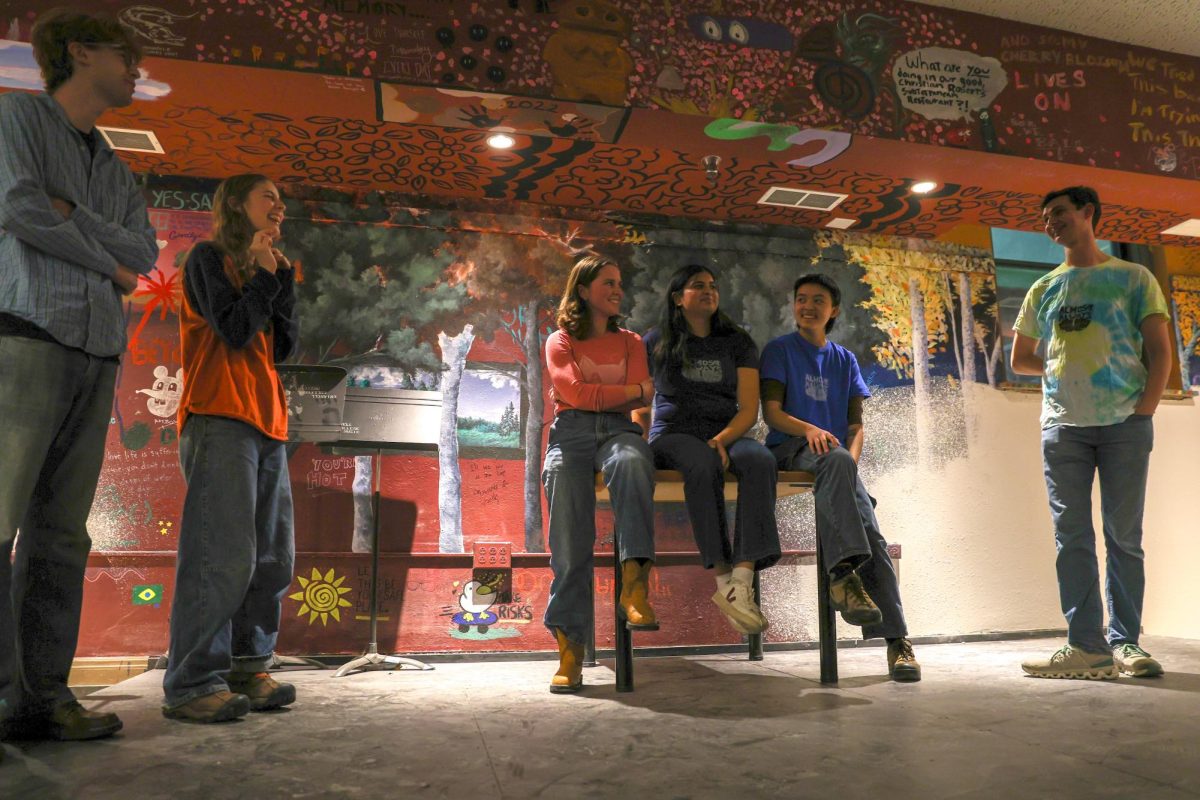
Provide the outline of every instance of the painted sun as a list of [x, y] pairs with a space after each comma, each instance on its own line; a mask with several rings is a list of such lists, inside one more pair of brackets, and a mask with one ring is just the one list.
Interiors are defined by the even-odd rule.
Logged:
[[327, 624], [329, 616], [335, 620], [340, 623], [340, 609], [353, 604], [342, 596], [350, 592], [352, 588], [342, 586], [346, 576], [335, 577], [334, 569], [330, 568], [323, 576], [319, 570], [313, 567], [310, 577], [297, 576], [302, 590], [289, 595], [289, 599], [297, 600], [301, 603], [297, 616], [309, 615], [308, 624], [313, 624], [319, 617], [323, 625]]

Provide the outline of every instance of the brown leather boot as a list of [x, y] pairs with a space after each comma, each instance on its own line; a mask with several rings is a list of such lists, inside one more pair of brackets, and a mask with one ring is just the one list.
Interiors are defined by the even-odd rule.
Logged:
[[619, 601], [620, 610], [629, 630], [651, 631], [659, 629], [656, 614], [649, 604], [648, 597], [648, 579], [654, 563], [647, 560], [641, 564], [634, 558], [622, 562], [622, 589]]
[[584, 646], [569, 640], [561, 629], [555, 628], [555, 636], [558, 644], [560, 660], [558, 671], [552, 678], [550, 685], [550, 693], [573, 693], [582, 690], [582, 666]]

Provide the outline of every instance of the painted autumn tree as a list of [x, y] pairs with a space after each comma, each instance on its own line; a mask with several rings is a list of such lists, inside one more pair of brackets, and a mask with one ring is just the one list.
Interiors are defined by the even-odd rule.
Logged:
[[1200, 355], [1200, 277], [1177, 275], [1171, 278], [1171, 300], [1175, 317], [1182, 383], [1183, 387], [1188, 388], [1193, 384], [1191, 364], [1193, 357]]
[[977, 355], [982, 351], [990, 382], [995, 382], [997, 357], [994, 345], [990, 353], [986, 344], [987, 332], [995, 327], [977, 322], [977, 315], [994, 321], [994, 312], [986, 307], [978, 308], [973, 299], [977, 289], [981, 295], [989, 289], [994, 298], [993, 262], [982, 251], [958, 246], [909, 240], [906, 249], [895, 248], [895, 240], [859, 235], [834, 235], [844, 246], [848, 257], [863, 265], [872, 295], [865, 305], [875, 316], [875, 323], [888, 337], [873, 350], [880, 363], [901, 378], [912, 378], [914, 385], [918, 455], [931, 440], [930, 395], [932, 358], [950, 351], [960, 380], [976, 382]]
[[534, 234], [492, 235], [463, 232], [452, 245], [455, 261], [449, 272], [463, 285], [476, 305], [491, 312], [522, 353], [524, 393], [526, 399], [524, 497], [525, 552], [545, 552], [541, 506], [541, 445], [546, 416], [543, 379], [543, 343], [553, 328], [553, 314], [575, 256], [586, 250], [586, 246], [575, 246], [574, 237], [561, 238]]

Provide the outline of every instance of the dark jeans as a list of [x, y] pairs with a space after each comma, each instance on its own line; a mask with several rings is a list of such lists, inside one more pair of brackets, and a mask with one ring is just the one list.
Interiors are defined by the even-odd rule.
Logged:
[[292, 580], [294, 560], [293, 506], [285, 447], [286, 443], [267, 437], [245, 422], [214, 416], [194, 415], [189, 418], [179, 440], [181, 463], [188, 488], [181, 520], [175, 590], [170, 619], [170, 650], [164, 684], [166, 703], [170, 708], [228, 688], [226, 680], [230, 672], [264, 672], [272, 658], [280, 624], [282, 600]]
[[764, 569], [778, 562], [781, 553], [775, 514], [777, 469], [774, 456], [767, 448], [753, 439], [741, 438], [727, 449], [730, 461], [729, 470], [739, 479], [732, 547], [729, 540], [724, 495], [724, 470], [718, 453], [699, 437], [680, 433], [668, 433], [655, 438], [651, 443], [657, 467], [683, 472], [685, 501], [695, 540], [705, 568], [713, 568], [717, 563], [731, 564], [753, 561], [756, 569]]
[[862, 627], [863, 638], [898, 638], [908, 635], [894, 566], [887, 551], [887, 544], [880, 533], [872, 499], [859, 475], [854, 457], [840, 446], [822, 455], [814, 454], [804, 438], [794, 437], [772, 448], [781, 470], [807, 471], [814, 474], [814, 501], [816, 517], [816, 533], [820, 538], [824, 563], [817, 566], [828, 571], [842, 560], [855, 564], [867, 592], [884, 615], [881, 624]]
[[12, 336], [0, 336], [0, 488], [0, 719], [42, 712], [74, 697], [66, 685], [77, 642], [85, 570], [91, 543], [86, 527], [103, 460], [118, 364], [49, 342]]
[[[1145, 580], [1142, 523], [1149, 459], [1153, 444], [1153, 418], [1135, 415], [1118, 424], [1106, 426], [1080, 426], [1054, 425], [1042, 431], [1044, 470], [1057, 544], [1057, 568], [1061, 607], [1068, 624], [1068, 642], [1089, 652], [1106, 653], [1110, 647], [1139, 642]], [[1092, 513], [1092, 485], [1098, 472], [1105, 544], [1108, 627], [1104, 629]]]

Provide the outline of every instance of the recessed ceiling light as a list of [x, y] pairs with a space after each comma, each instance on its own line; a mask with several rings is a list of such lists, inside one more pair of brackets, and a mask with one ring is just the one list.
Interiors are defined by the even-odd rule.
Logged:
[[1173, 235], [1195, 237], [1200, 237], [1200, 219], [1189, 219], [1163, 231], [1164, 235]]
[[487, 144], [493, 148], [500, 149], [510, 149], [515, 145], [515, 141], [513, 137], [504, 133], [496, 133], [487, 138]]
[[847, 229], [854, 225], [858, 220], [854, 219], [837, 217], [827, 222], [825, 227], [839, 229]]
[[911, 190], [913, 193], [920, 194], [926, 194], [932, 191], [938, 187], [937, 183], [933, 181], [921, 181], [912, 185]]

